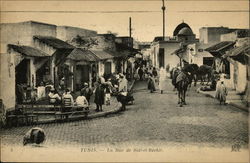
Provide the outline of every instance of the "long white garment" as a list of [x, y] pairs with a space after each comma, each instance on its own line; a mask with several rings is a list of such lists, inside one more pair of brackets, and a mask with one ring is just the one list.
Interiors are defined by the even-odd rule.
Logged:
[[126, 78], [122, 78], [121, 80], [120, 78], [119, 87], [119, 92], [122, 91], [128, 92], [127, 91], [127, 83], [128, 83]]
[[164, 84], [166, 77], [166, 72], [163, 67], [162, 69], [161, 67], [159, 74], [159, 88], [160, 90], [164, 90]]

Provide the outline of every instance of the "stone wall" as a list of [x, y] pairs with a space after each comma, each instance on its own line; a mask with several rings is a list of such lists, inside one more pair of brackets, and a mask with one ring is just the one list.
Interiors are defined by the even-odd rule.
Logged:
[[97, 32], [95, 31], [81, 28], [65, 26], [57, 26], [57, 36], [55, 36], [59, 39], [60, 39], [64, 41], [70, 41], [78, 35], [82, 37], [92, 37], [97, 35]]
[[6, 110], [14, 109], [15, 107], [15, 73], [14, 56], [12, 55], [10, 55], [6, 53], [1, 53], [0, 56], [0, 95], [0, 99], [4, 100], [3, 101], [4, 106]]
[[200, 42], [206, 44], [211, 43], [215, 43], [213, 44], [220, 42], [221, 37], [219, 37], [223, 34], [225, 34], [230, 32], [233, 31], [226, 27], [203, 27], [199, 29], [200, 37], [199, 35]]
[[26, 21], [28, 22], [12, 23], [0, 24], [1, 39], [1, 43], [8, 44], [16, 44], [33, 46], [33, 36], [35, 35], [50, 36], [55, 37], [56, 35], [56, 26], [54, 25], [47, 24], [38, 22], [30, 21]]

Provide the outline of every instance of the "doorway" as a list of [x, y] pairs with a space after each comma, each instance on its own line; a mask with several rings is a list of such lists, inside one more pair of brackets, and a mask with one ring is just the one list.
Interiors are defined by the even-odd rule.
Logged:
[[165, 62], [164, 52], [164, 48], [160, 48], [159, 51], [159, 68], [162, 67], [166, 66], [165, 65], [164, 60]]

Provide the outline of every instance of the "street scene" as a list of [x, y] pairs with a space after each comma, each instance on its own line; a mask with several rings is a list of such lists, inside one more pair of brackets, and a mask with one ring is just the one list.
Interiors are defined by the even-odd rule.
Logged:
[[[248, 1], [233, 1], [229, 3], [213, 1], [211, 6], [206, 1], [196, 2], [197, 8], [193, 8], [189, 1], [178, 2], [159, 0], [144, 1], [138, 0], [134, 2], [126, 1], [91, 2], [79, 1], [79, 6], [70, 1], [60, 2], [44, 2], [47, 10], [41, 7], [30, 8], [31, 5], [36, 5], [42, 2], [15, 2], [23, 4], [23, 8], [15, 8], [13, 2], [3, 2], [3, 20], [0, 25], [1, 33], [1, 74], [0, 93], [1, 161], [48, 161], [119, 162], [123, 161], [134, 162], [245, 162], [249, 162], [249, 93], [250, 69], [249, 62], [250, 48], [249, 11], [247, 7]], [[23, 17], [15, 17], [19, 12]], [[183, 9], [179, 9], [178, 5], [183, 5]], [[236, 16], [241, 16], [242, 20], [238, 20]], [[69, 15], [75, 16], [70, 20]]]

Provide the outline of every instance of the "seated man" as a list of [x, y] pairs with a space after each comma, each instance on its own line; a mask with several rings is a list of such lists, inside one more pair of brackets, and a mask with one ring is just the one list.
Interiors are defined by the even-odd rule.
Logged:
[[73, 105], [74, 103], [73, 96], [71, 94], [69, 89], [66, 89], [65, 93], [63, 95], [63, 100], [67, 99], [65, 98], [70, 99], [70, 104], [68, 105]]
[[82, 107], [88, 109], [88, 102], [86, 98], [87, 97], [85, 97], [83, 92], [81, 92], [81, 95], [76, 98], [76, 105], [80, 107]]
[[58, 93], [55, 89], [51, 89], [49, 95], [48, 93], [49, 99], [50, 104], [60, 104], [61, 102], [61, 98]]

